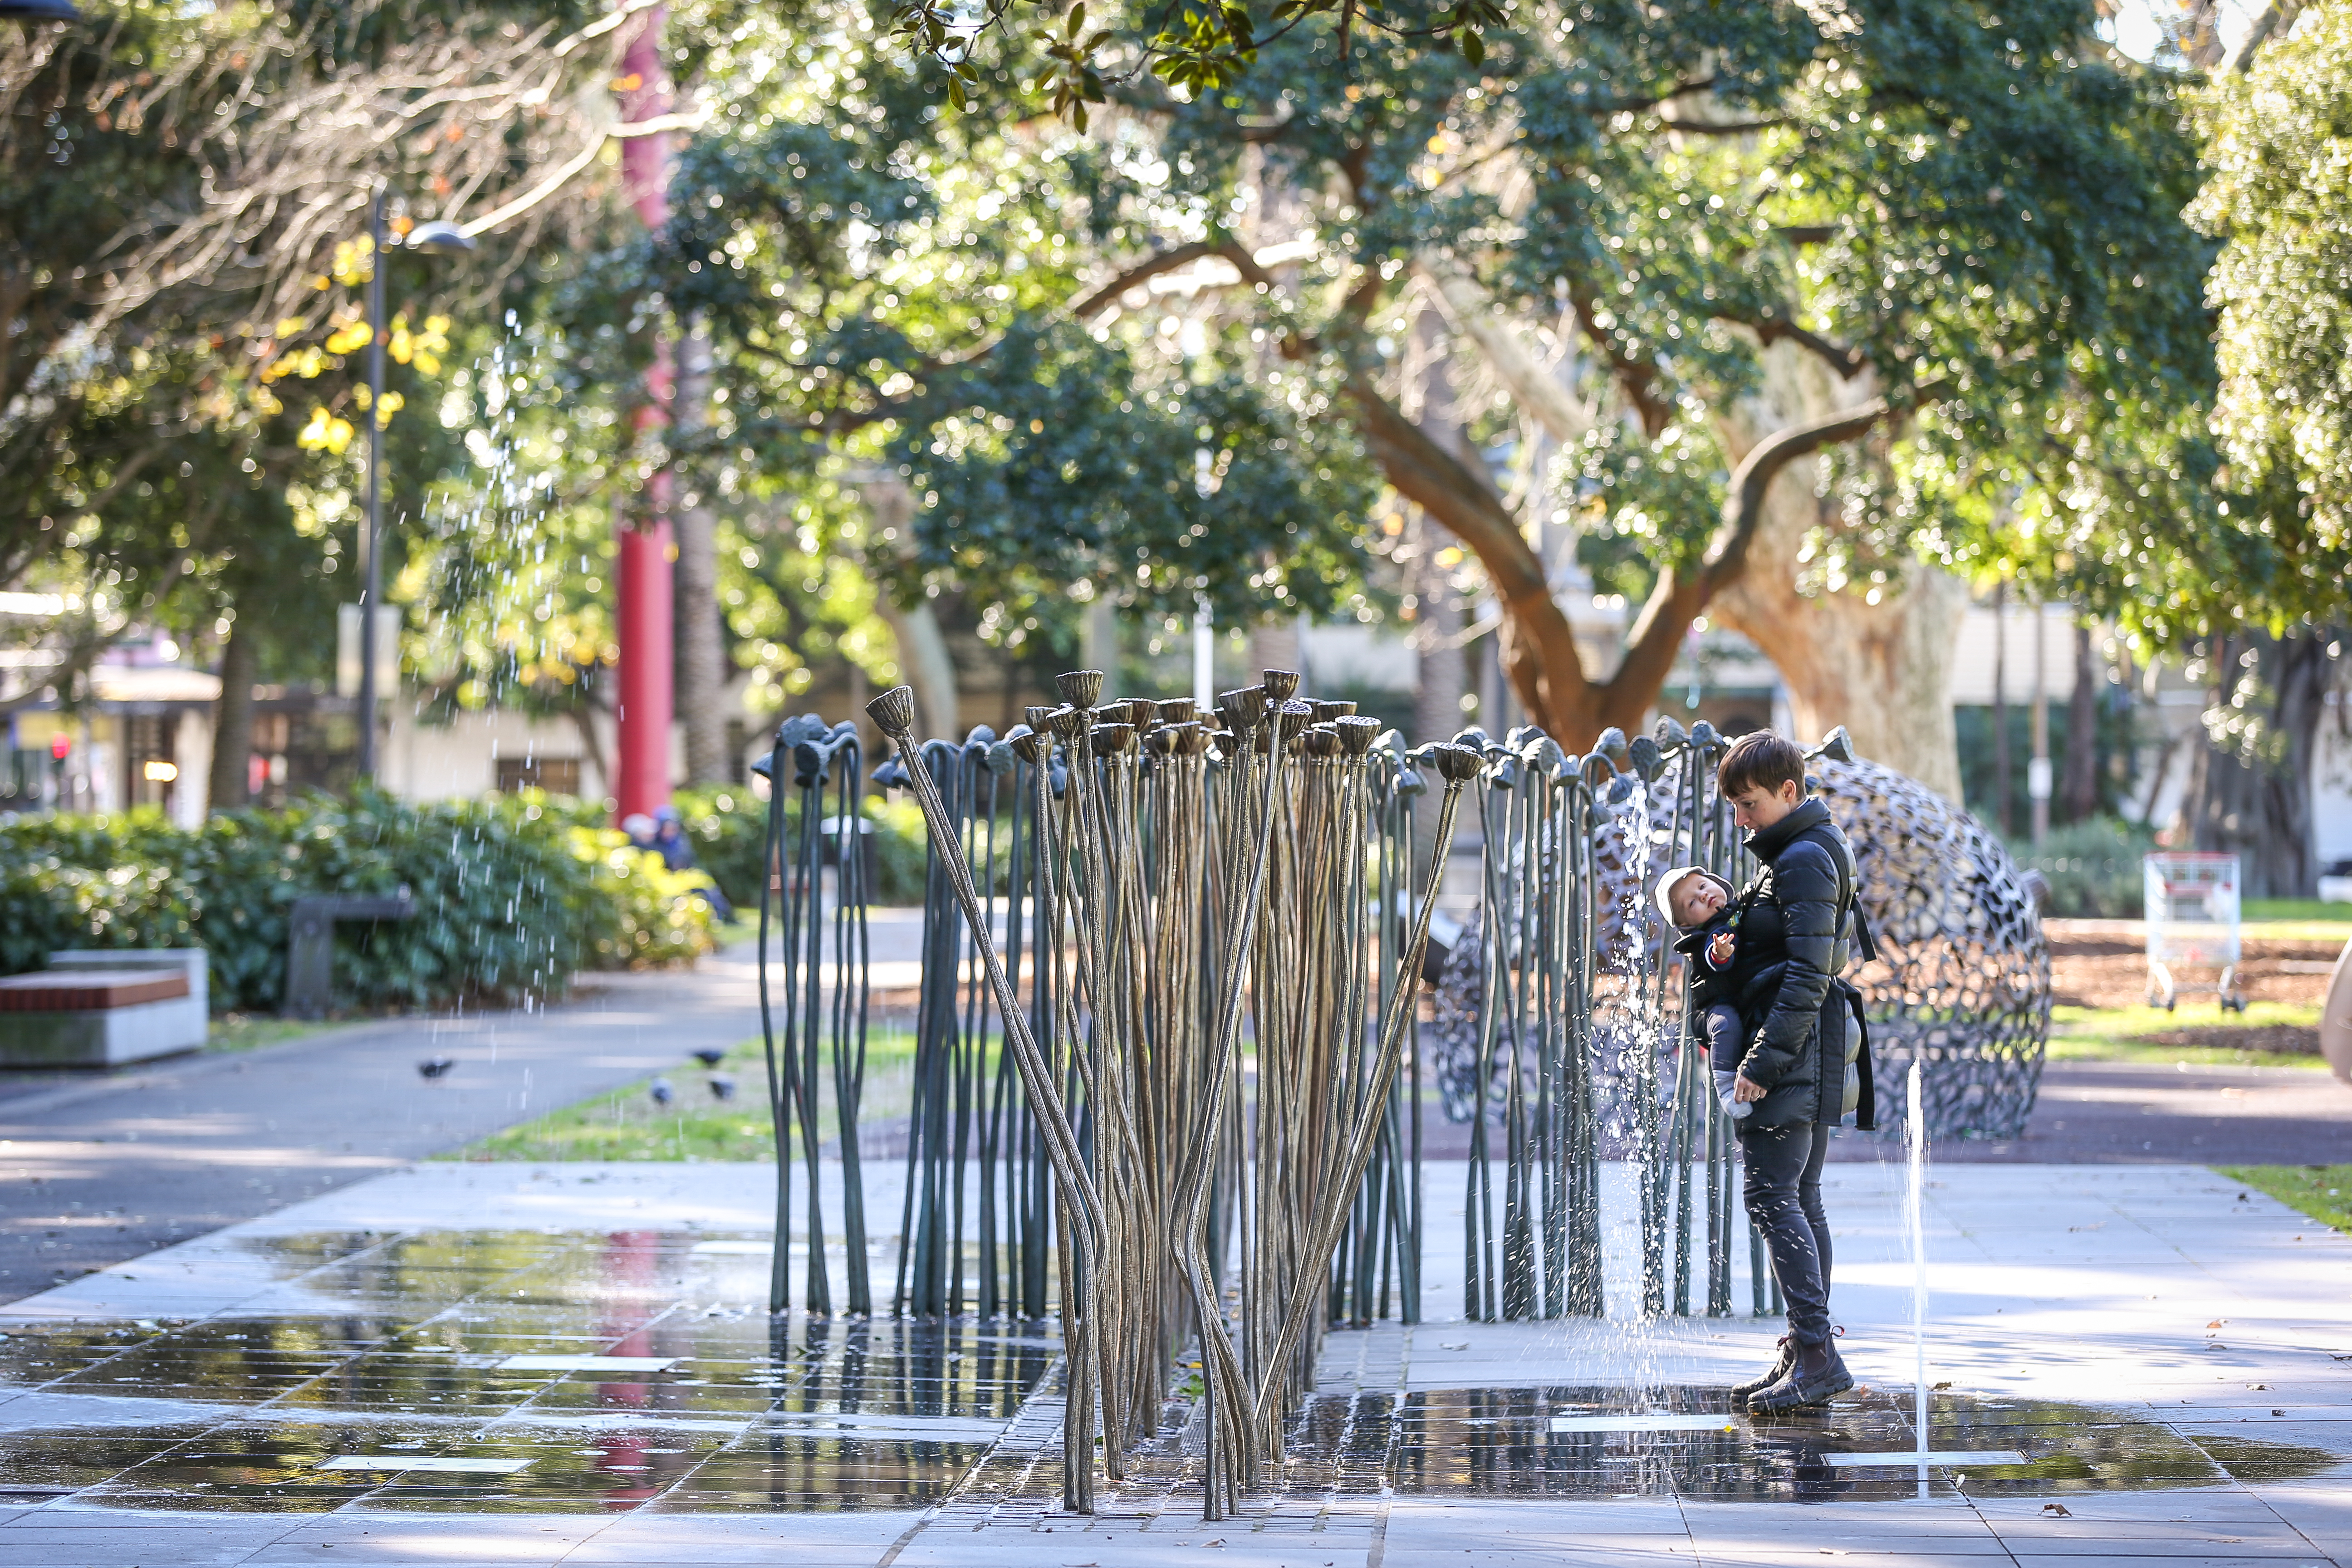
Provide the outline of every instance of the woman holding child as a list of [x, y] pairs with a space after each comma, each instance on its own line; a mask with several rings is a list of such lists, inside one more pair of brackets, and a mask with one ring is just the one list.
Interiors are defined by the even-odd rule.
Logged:
[[1779, 1359], [1767, 1374], [1730, 1391], [1753, 1412], [1774, 1415], [1822, 1404], [1854, 1384], [1836, 1348], [1828, 1307], [1832, 1248], [1819, 1184], [1831, 1128], [1850, 1117], [1864, 1131], [1875, 1126], [1869, 1058], [1855, 993], [1837, 977], [1852, 955], [1871, 956], [1855, 908], [1856, 868], [1851, 847], [1821, 801], [1807, 795], [1803, 752], [1785, 737], [1759, 731], [1737, 739], [1718, 767], [1717, 784], [1760, 868], [1743, 890], [1695, 866], [1670, 870], [1656, 888], [1660, 911], [1683, 933], [1675, 944], [1690, 966], [1695, 1027], [1738, 1135], [1744, 1173], [1743, 1199], [1752, 1225], [1766, 1244], [1789, 1315]]

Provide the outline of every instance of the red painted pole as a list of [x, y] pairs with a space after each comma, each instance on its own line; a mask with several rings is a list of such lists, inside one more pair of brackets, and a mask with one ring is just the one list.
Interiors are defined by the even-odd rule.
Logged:
[[[651, 813], [669, 802], [671, 735], [674, 707], [673, 543], [670, 521], [671, 476], [666, 468], [650, 476], [635, 513], [625, 511], [619, 524], [616, 626], [618, 636], [616, 816]], [[656, 5], [645, 13], [623, 53], [621, 101], [625, 122], [653, 118], [669, 111], [661, 44], [667, 9]], [[621, 157], [625, 193], [649, 230], [666, 224], [671, 162], [667, 134], [624, 140]], [[676, 372], [667, 342], [657, 342], [655, 362], [646, 375], [645, 401], [634, 415], [633, 428], [641, 434], [668, 425]]]

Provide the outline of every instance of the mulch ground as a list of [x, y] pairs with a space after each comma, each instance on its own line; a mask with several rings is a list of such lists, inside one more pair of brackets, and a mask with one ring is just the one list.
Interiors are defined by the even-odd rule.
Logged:
[[[2139, 1005], [2147, 1001], [2147, 963], [2144, 946], [2111, 939], [2054, 936], [2051, 944], [2054, 1004], [2106, 1009]], [[2323, 1000], [2328, 975], [2323, 966], [2334, 963], [2341, 950], [2324, 942], [2246, 942], [2235, 981], [2249, 999], [2316, 1005]], [[2216, 970], [2181, 970], [2175, 974], [2179, 981], [2210, 985], [2219, 978]], [[2196, 993], [2190, 992], [2182, 1005], [2210, 1005]]]

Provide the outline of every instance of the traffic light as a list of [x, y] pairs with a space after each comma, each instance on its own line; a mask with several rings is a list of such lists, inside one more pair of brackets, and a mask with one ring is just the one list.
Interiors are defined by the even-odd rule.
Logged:
[[62, 763], [70, 755], [72, 749], [72, 741], [69, 735], [60, 732], [52, 736], [49, 746], [50, 754], [55, 762]]

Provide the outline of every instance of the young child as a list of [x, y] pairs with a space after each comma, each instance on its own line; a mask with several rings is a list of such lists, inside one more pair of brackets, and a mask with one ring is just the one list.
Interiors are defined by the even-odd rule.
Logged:
[[1697, 1019], [1697, 1034], [1706, 1044], [1714, 1086], [1728, 1117], [1737, 1120], [1748, 1116], [1753, 1107], [1734, 1099], [1734, 1082], [1745, 1044], [1742, 1020], [1733, 999], [1732, 974], [1741, 909], [1735, 905], [1733, 889], [1724, 879], [1696, 866], [1669, 870], [1656, 885], [1656, 902], [1664, 918], [1682, 933], [1674, 947], [1685, 955], [1692, 976], [1688, 1001]]

